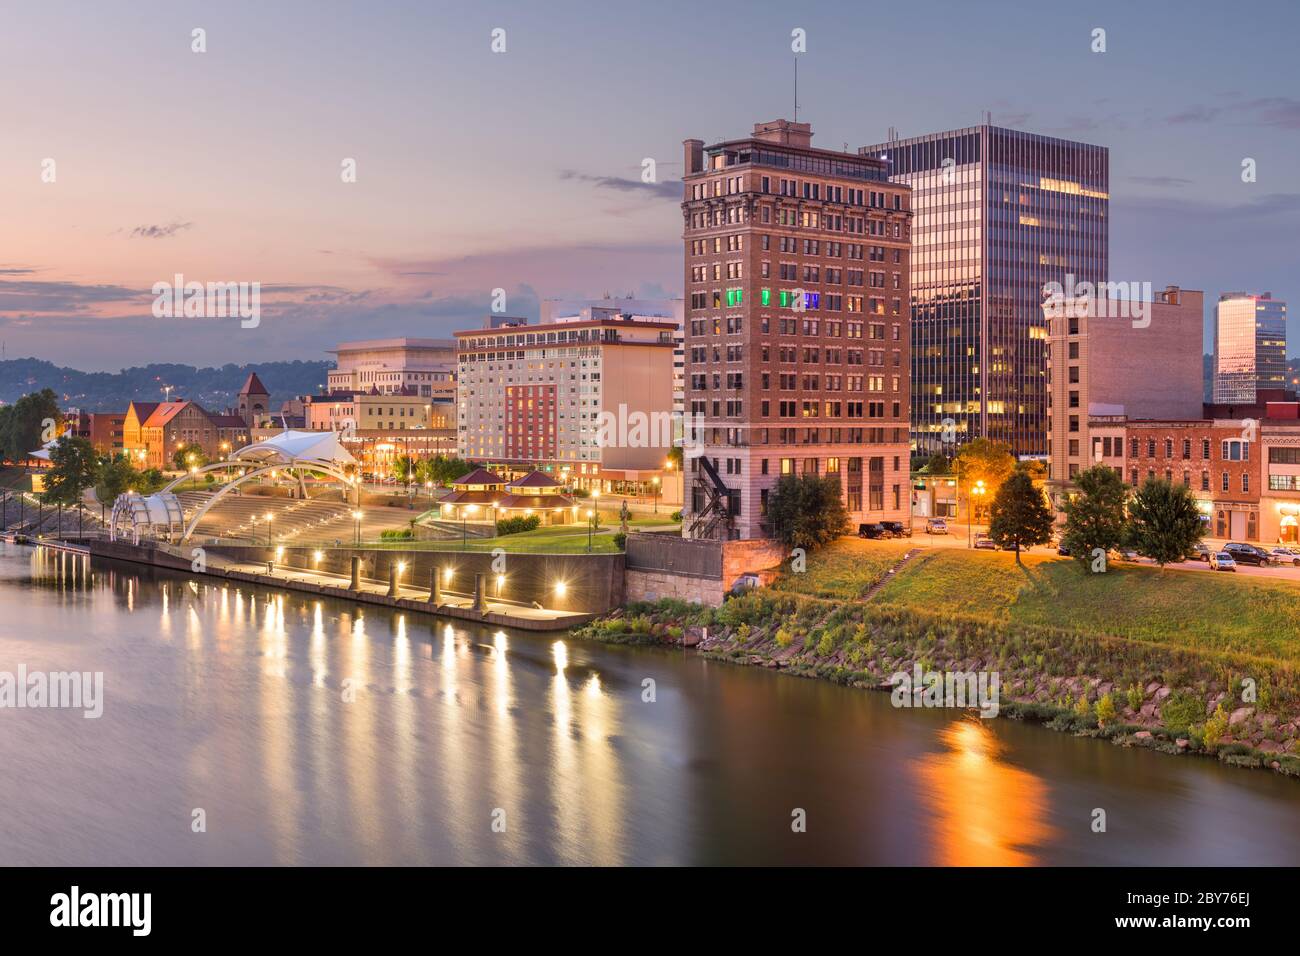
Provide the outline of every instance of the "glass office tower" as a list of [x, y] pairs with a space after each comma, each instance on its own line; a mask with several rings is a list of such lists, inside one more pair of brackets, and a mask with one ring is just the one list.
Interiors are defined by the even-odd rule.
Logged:
[[912, 442], [916, 451], [954, 453], [954, 445], [981, 436], [1008, 443], [1018, 455], [1047, 454], [1046, 324], [1042, 308], [1044, 285], [1105, 281], [1108, 269], [1108, 152], [1107, 148], [986, 125], [878, 144], [861, 151], [891, 162], [891, 179], [913, 187], [912, 326]]
[[1287, 303], [1275, 299], [1267, 292], [1257, 296], [1240, 291], [1222, 294], [1216, 308], [1213, 402], [1220, 404], [1255, 404], [1257, 390], [1286, 388], [1287, 382], [1286, 343]]

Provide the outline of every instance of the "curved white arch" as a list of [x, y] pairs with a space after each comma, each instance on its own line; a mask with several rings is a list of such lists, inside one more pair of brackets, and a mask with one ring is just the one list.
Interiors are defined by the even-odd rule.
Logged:
[[[356, 504], [360, 503], [360, 485], [353, 482], [352, 478], [340, 469], [320, 461], [296, 461], [289, 463], [276, 463], [267, 465], [248, 472], [222, 486], [220, 490], [197, 509], [193, 517], [186, 526], [179, 540], [183, 542], [189, 538], [203, 516], [220, 500], [228, 493], [246, 481], [274, 471], [290, 471], [298, 469], [322, 472], [337, 479], [345, 485], [355, 490]], [[189, 476], [185, 476], [168, 485], [166, 490], [183, 480], [188, 480]], [[231, 467], [228, 463], [220, 467]]]

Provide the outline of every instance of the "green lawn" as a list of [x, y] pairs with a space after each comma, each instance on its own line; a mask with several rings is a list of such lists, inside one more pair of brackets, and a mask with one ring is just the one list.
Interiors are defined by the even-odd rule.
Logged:
[[955, 551], [932, 551], [900, 572], [876, 597], [876, 602], [941, 613], [972, 615], [990, 620], [1062, 627], [1084, 633], [1163, 642], [1209, 650], [1232, 650], [1284, 660], [1300, 660], [1300, 584], [1172, 569], [1114, 565], [1105, 574], [1094, 574], [1071, 559], [1037, 555], [1024, 556], [1025, 567], [1017, 567], [1011, 554]]
[[898, 562], [912, 545], [906, 539], [885, 541], [843, 537], [822, 548], [809, 557], [805, 573], [791, 573], [788, 563], [783, 569], [783, 574], [773, 585], [774, 589], [830, 599], [851, 599], [859, 597], [869, 588], [884, 577], [887, 571]]
[[[487, 538], [469, 538], [464, 550], [475, 551], [491, 551], [499, 547], [509, 552], [570, 554], [587, 552], [588, 530], [582, 525], [544, 526], [533, 531]], [[365, 545], [386, 549], [452, 551], [462, 550], [462, 539], [449, 539], [444, 541], [392, 541]], [[591, 537], [593, 553], [614, 553], [619, 550], [614, 544], [614, 536], [622, 527], [615, 521], [613, 524], [602, 524]], [[657, 519], [648, 517], [629, 520], [629, 528], [680, 528], [666, 517]]]

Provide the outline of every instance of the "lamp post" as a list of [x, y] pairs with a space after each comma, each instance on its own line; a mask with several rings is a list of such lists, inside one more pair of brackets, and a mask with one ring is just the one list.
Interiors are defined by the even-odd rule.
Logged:
[[654, 506], [653, 510], [656, 515], [660, 488], [660, 480], [659, 476], [653, 476], [652, 481], [654, 492]]
[[589, 537], [587, 550], [590, 554], [593, 548], [593, 542], [594, 520], [595, 510], [591, 509], [587, 513]]
[[355, 525], [354, 542], [359, 547], [361, 540], [361, 522], [364, 514], [361, 510], [357, 510], [352, 513]]
[[972, 547], [972, 529], [975, 513], [974, 497], [982, 497], [986, 490], [983, 480], [977, 480], [974, 486], [968, 489], [968, 548]]
[[267, 542], [269, 548], [272, 544], [271, 526], [274, 516], [269, 511], [264, 517], [267, 528]]

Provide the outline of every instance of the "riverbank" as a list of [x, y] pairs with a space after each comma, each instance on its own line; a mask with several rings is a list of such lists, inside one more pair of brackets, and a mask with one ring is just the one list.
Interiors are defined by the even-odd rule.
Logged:
[[868, 689], [892, 690], [891, 675], [926, 670], [999, 673], [1002, 716], [1037, 721], [1051, 728], [1175, 754], [1200, 754], [1233, 765], [1264, 768], [1300, 777], [1300, 588], [1290, 584], [1183, 574], [1133, 566], [1095, 575], [1067, 559], [1031, 555], [1022, 569], [1007, 554], [927, 550], [900, 543], [842, 541], [810, 557], [802, 575], [785, 570], [774, 586], [730, 600], [718, 610], [671, 601], [633, 605], [578, 629], [574, 634], [611, 643], [688, 644], [707, 657]]

